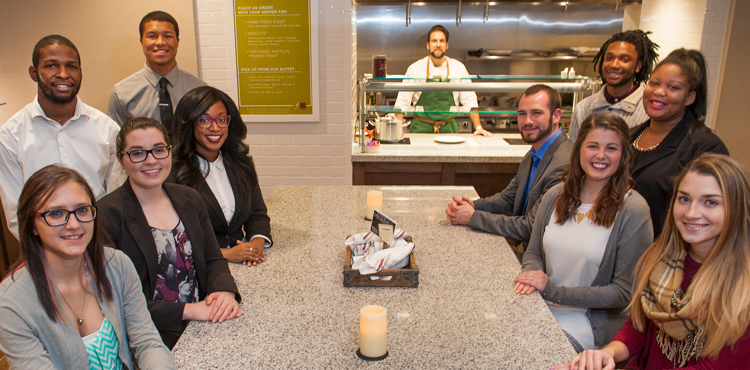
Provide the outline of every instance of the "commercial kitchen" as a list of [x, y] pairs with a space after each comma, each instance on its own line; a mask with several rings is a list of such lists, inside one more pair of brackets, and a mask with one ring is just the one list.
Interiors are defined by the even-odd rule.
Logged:
[[[744, 65], [748, 57], [750, 3], [736, 0], [575, 0], [558, 2], [506, 1], [311, 0], [317, 20], [318, 122], [274, 121], [248, 121], [248, 141], [268, 207], [277, 244], [268, 255], [288, 265], [247, 270], [231, 267], [236, 278], [261, 282], [257, 296], [249, 292], [256, 287], [239, 282], [240, 289], [247, 289], [243, 303], [247, 317], [219, 328], [195, 323], [185, 333], [191, 337], [174, 349], [180, 367], [205, 368], [217, 365], [207, 357], [212, 350], [225, 351], [224, 356], [260, 367], [421, 368], [442, 366], [456, 368], [548, 366], [574, 355], [540, 297], [525, 301], [514, 296], [509, 282], [494, 281], [479, 289], [470, 282], [517, 275], [520, 266], [508, 248], [494, 256], [490, 244], [505, 245], [504, 239], [463, 229], [441, 232], [450, 226], [442, 213], [453, 192], [476, 198], [497, 193], [511, 180], [529, 146], [521, 142], [513, 116], [522, 87], [506, 88], [509, 83], [561, 83], [560, 72], [573, 67], [579, 89], [563, 94], [563, 125], [567, 123], [576, 103], [602, 86], [592, 66], [592, 54], [612, 33], [635, 28], [650, 29], [663, 57], [678, 46], [703, 50], [709, 62], [709, 114], [707, 123], [746, 166], [750, 165], [750, 148], [743, 143], [750, 134], [742, 109], [748, 78]], [[10, 0], [2, 5], [5, 21], [0, 30], [6, 41], [0, 45], [5, 73], [0, 76], [0, 123], [33, 99], [36, 89], [27, 75], [31, 47], [43, 34], [60, 33], [77, 43], [87, 74], [80, 99], [105, 112], [110, 89], [126, 74], [143, 66], [134, 22], [156, 6], [179, 18], [182, 30], [179, 66], [226, 92], [236, 88], [232, 0], [163, 1], [156, 5], [145, 0], [117, 3], [82, 0], [54, 4], [41, 0]], [[463, 62], [472, 75], [497, 76], [477, 91], [482, 126], [495, 133], [491, 138], [472, 136], [467, 114], [459, 115], [462, 143], [438, 143], [436, 134], [403, 134], [409, 143], [382, 144], [379, 153], [366, 153], [362, 131], [367, 125], [367, 113], [392, 113], [397, 91], [384, 89], [377, 103], [367, 101], [381, 87], [365, 76], [373, 73], [373, 55], [386, 55], [388, 75], [403, 75], [410, 63], [425, 56], [426, 30], [439, 23], [451, 30], [449, 56]], [[370, 222], [362, 221], [366, 190], [384, 189], [384, 210], [415, 233], [421, 285], [418, 289], [342, 288], [340, 283], [343, 240], [350, 234], [366, 230]], [[372, 303], [393, 307], [389, 314], [391, 358], [379, 363], [364, 363], [356, 358], [359, 307]], [[0, 256], [0, 273], [4, 276], [19, 254], [18, 243], [5, 228]], [[233, 352], [217, 343], [200, 348], [215, 335], [260, 346]], [[460, 289], [465, 293], [444, 302], [456, 316], [442, 316], [432, 305], [439, 304], [444, 289]], [[443, 256], [471, 244], [483, 245], [456, 263]], [[506, 335], [502, 321], [514, 321], [513, 330], [523, 331], [523, 336]], [[444, 362], [463, 353], [470, 353], [476, 361]], [[304, 309], [298, 322], [287, 309], [295, 304]], [[295, 272], [308, 263], [323, 266], [319, 271]], [[269, 320], [252, 328], [252, 311]], [[477, 300], [475, 308], [462, 310], [460, 299]], [[505, 353], [523, 350], [504, 357], [492, 352], [499, 347]], [[461, 329], [444, 324], [457, 317]], [[422, 313], [410, 312], [408, 307], [422, 307]], [[283, 363], [285, 353], [296, 361]], [[534, 311], [533, 317], [524, 317], [525, 310]], [[277, 353], [264, 359], [265, 350]], [[464, 341], [457, 347], [451, 347], [454, 340]], [[285, 334], [294, 339], [284, 345]], [[541, 325], [534, 331], [527, 325]]]

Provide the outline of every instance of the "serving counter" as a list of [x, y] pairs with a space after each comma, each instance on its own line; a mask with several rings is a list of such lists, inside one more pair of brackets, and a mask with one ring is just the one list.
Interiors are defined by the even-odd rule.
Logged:
[[[571, 359], [575, 353], [538, 293], [523, 297], [514, 292], [512, 280], [520, 271], [519, 263], [504, 238], [448, 223], [443, 212], [451, 195], [477, 197], [471, 187], [443, 187], [277, 186], [267, 201], [275, 245], [267, 251], [268, 260], [255, 267], [229, 264], [243, 298], [241, 305], [243, 317], [222, 323], [191, 322], [172, 352], [180, 369], [313, 368], [318, 369], [399, 368], [451, 368], [544, 369]], [[367, 190], [383, 190], [383, 210], [413, 237], [419, 273], [419, 288], [343, 288], [344, 240], [348, 235], [366, 231], [370, 223], [363, 219]], [[378, 362], [367, 362], [356, 357], [359, 335], [359, 309], [366, 305], [382, 305], [388, 309], [388, 358]]]
[[518, 141], [522, 138], [520, 133], [506, 134], [495, 134], [491, 137], [477, 136], [470, 134], [450, 134], [464, 139], [464, 143], [452, 144], [444, 144], [434, 141], [439, 137], [444, 137], [448, 134], [410, 134], [404, 134], [410, 141], [410, 145], [398, 144], [382, 144], [380, 153], [362, 153], [357, 143], [352, 145], [353, 185], [462, 185], [473, 186], [481, 197], [486, 197], [499, 192], [505, 188], [517, 172], [519, 164], [531, 146], [527, 145], [511, 145], [505, 140]]

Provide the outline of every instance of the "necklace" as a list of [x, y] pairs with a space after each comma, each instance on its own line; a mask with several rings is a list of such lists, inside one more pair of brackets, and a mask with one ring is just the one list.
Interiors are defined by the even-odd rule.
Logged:
[[639, 145], [639, 140], [640, 140], [643, 133], [644, 132], [649, 128], [647, 126], [647, 128], [640, 132], [639, 134], [633, 142], [632, 145], [635, 150], [642, 152], [646, 152], [651, 151], [658, 147], [660, 144], [660, 142], [654, 145], [647, 148], [641, 148]]
[[[87, 264], [84, 260], [84, 270], [85, 276], [84, 295], [83, 303], [81, 313], [77, 319], [77, 322], [80, 327], [83, 323], [84, 319], [83, 314], [85, 310], [86, 299], [88, 295], [86, 289], [88, 285], [89, 277]], [[61, 291], [50, 278], [50, 281], [55, 289], [57, 290], [65, 303], [75, 315], [75, 311], [69, 303]]]

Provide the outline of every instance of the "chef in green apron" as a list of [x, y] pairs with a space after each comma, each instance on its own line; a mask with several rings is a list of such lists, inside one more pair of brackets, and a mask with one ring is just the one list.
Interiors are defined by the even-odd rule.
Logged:
[[[413, 105], [423, 107], [419, 112], [415, 111], [410, 128], [410, 133], [459, 133], [459, 128], [456, 119], [456, 113], [450, 112], [451, 108], [459, 105], [470, 109], [478, 106], [476, 94], [472, 91], [451, 92], [447, 91], [435, 91], [413, 92], [401, 91], [398, 95], [395, 107], [404, 111], [414, 110]], [[406, 75], [414, 78], [414, 80], [405, 79], [404, 82], [441, 81], [451, 80], [457, 83], [470, 83], [470, 79], [460, 79], [469, 75], [463, 63], [444, 55], [448, 48], [449, 31], [440, 25], [436, 25], [429, 29], [427, 47], [430, 55], [414, 63], [408, 68]], [[478, 112], [468, 113], [474, 128], [474, 135], [492, 136], [492, 134], [481, 127]], [[396, 117], [403, 118], [403, 113], [398, 113]]]

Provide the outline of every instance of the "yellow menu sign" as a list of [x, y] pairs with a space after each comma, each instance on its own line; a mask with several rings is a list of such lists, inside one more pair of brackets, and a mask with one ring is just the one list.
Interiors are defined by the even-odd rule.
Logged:
[[310, 34], [311, 24], [309, 0], [287, 0], [283, 1], [263, 0], [234, 0], [239, 109], [242, 115], [313, 115], [313, 63], [312, 59], [313, 53]]

